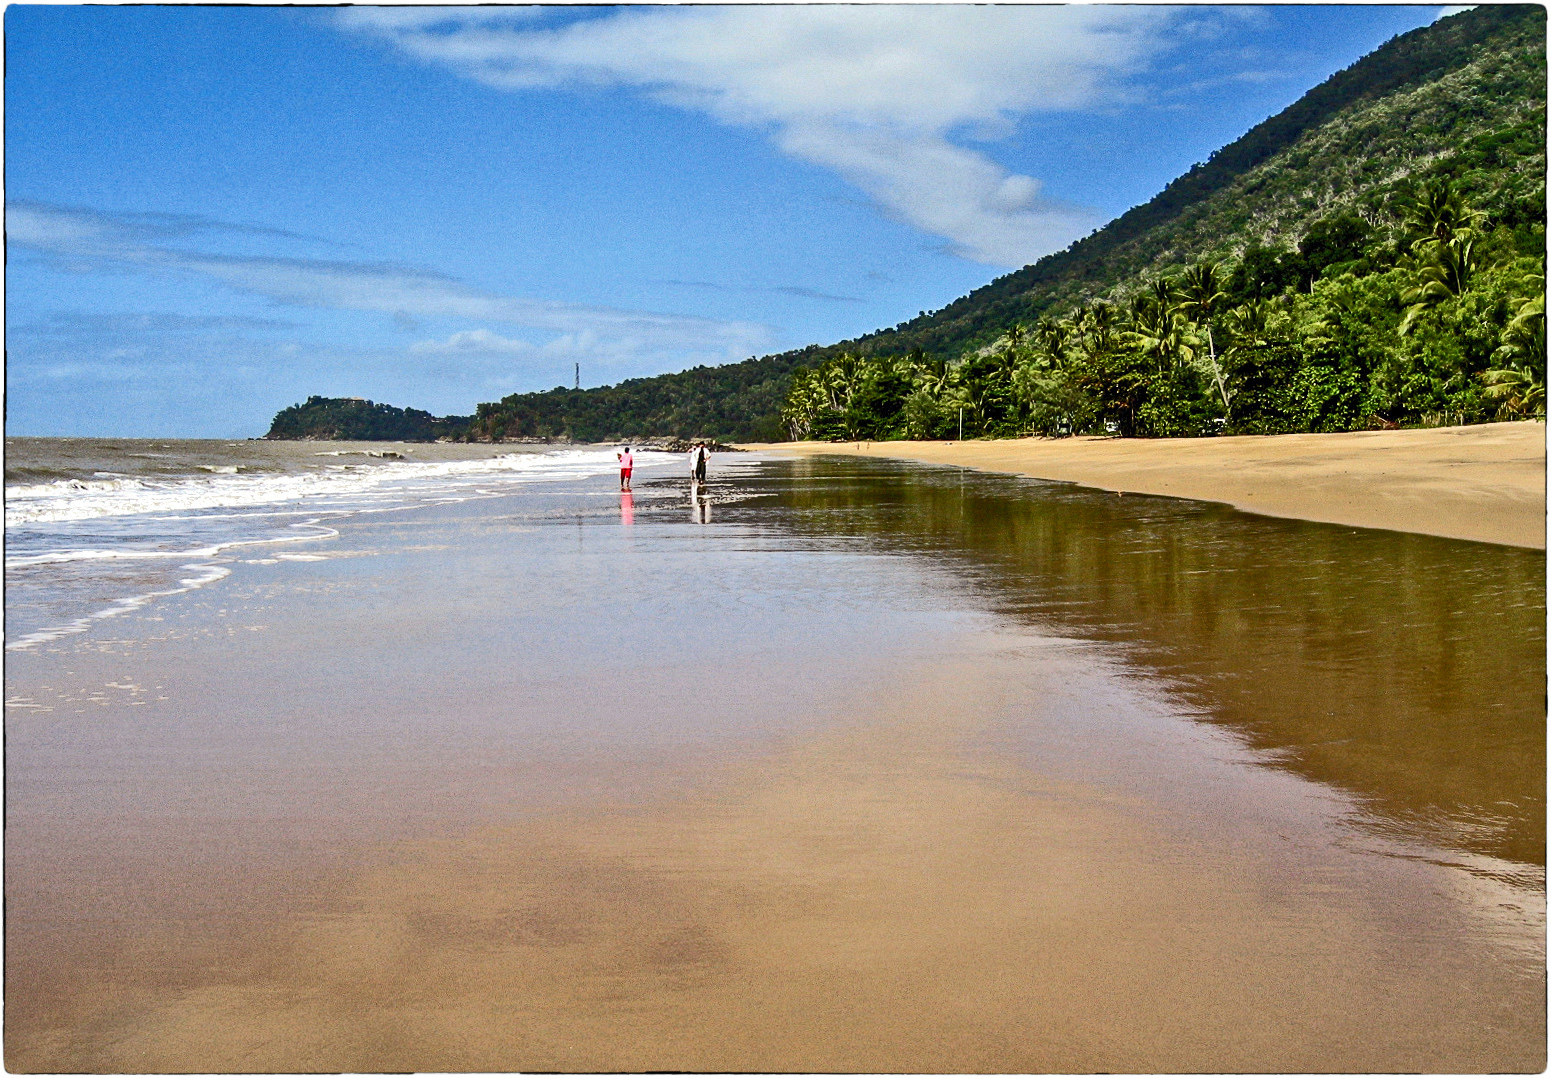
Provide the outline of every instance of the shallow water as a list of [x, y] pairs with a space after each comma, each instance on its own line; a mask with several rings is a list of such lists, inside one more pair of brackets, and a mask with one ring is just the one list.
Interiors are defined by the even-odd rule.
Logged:
[[623, 500], [606, 476], [335, 519], [308, 563], [232, 554], [227, 577], [10, 656], [7, 672], [7, 1061], [12, 1069], [1535, 1070], [1544, 1062], [1544, 555], [1538, 552], [1259, 518], [1197, 503], [1114, 495], [1007, 477], [835, 458], [791, 462], [724, 456], [702, 498], [668, 471]]
[[[223, 579], [234, 556], [309, 560], [308, 544], [334, 537], [333, 522], [372, 513], [491, 497], [535, 486], [615, 473], [615, 447], [263, 441], [15, 438], [6, 442], [6, 649], [19, 650], [89, 629], [93, 623]], [[638, 454], [643, 474], [677, 461], [673, 455], [648, 451]]]
[[791, 518], [793, 528], [863, 539], [866, 548], [910, 553], [948, 571], [994, 612], [1048, 632], [1116, 644], [1131, 667], [1154, 676], [1203, 720], [1218, 723], [1277, 766], [1354, 794], [1368, 813], [1364, 826], [1502, 860], [1501, 870], [1540, 878], [1545, 864], [1545, 554], [1524, 549], [1257, 516], [1179, 499], [1109, 494], [1027, 479], [833, 459], [791, 465], [808, 482], [774, 482], [767, 502], [749, 502], [747, 512]]

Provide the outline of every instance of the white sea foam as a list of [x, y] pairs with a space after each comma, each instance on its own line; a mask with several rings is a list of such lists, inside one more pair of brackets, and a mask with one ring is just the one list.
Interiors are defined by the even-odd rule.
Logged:
[[[235, 549], [300, 543], [339, 535], [328, 523], [348, 516], [507, 494], [528, 484], [592, 478], [613, 473], [619, 467], [612, 448], [505, 454], [469, 460], [419, 461], [368, 450], [377, 460], [348, 463], [309, 462], [298, 470], [294, 456], [288, 470], [264, 470], [266, 465], [185, 462], [181, 474], [145, 476], [107, 470], [84, 471], [76, 478], [6, 487], [7, 573], [19, 599], [7, 603], [8, 624], [17, 635], [7, 639], [6, 650], [23, 650], [89, 629], [97, 621], [133, 611], [159, 598], [181, 594], [225, 577]], [[257, 565], [321, 560], [322, 555], [302, 553], [248, 558]], [[678, 463], [675, 455], [647, 451], [635, 455], [638, 468]], [[178, 457], [171, 454], [160, 467], [177, 467]]]
[[230, 576], [230, 569], [219, 565], [192, 564], [181, 567], [193, 571], [193, 575], [178, 579], [179, 587], [163, 589], [117, 599], [109, 606], [67, 623], [38, 630], [6, 643], [5, 651], [21, 651], [71, 635], [85, 632], [96, 622], [136, 610], [159, 598], [182, 594]]
[[[434, 483], [454, 492], [470, 483], [504, 479], [532, 482], [582, 478], [607, 473], [618, 466], [612, 451], [583, 450], [541, 454], [511, 454], [476, 460], [433, 462], [390, 460], [380, 464], [325, 466], [326, 470], [276, 474], [246, 474], [231, 466], [210, 466], [210, 473], [163, 480], [138, 478], [67, 479], [43, 484], [21, 484], [6, 487], [6, 527], [38, 523], [56, 523], [145, 514], [253, 506], [326, 498], [379, 497], [406, 494]], [[641, 453], [637, 460], [646, 466], [674, 459], [669, 454]]]
[[48, 565], [61, 565], [78, 562], [133, 561], [137, 560], [156, 561], [216, 556], [231, 548], [309, 541], [337, 536], [339, 532], [314, 519], [290, 525], [298, 534], [269, 535], [262, 538], [238, 539], [174, 549], [148, 549], [128, 547], [50, 550], [34, 554], [21, 554], [7, 557], [4, 564], [7, 570]]
[[5, 562], [6, 567], [13, 569], [31, 566], [93, 561], [182, 558], [212, 556], [220, 552], [220, 545], [172, 551], [121, 549], [87, 549], [52, 551], [37, 554], [8, 557]]

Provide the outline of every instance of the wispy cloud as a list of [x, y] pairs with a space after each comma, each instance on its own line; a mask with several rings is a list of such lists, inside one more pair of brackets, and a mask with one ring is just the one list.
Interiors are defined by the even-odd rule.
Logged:
[[[173, 221], [146, 221], [154, 215], [117, 215], [29, 202], [11, 204], [7, 214], [8, 242], [83, 266], [128, 266], [153, 271], [191, 273], [219, 280], [228, 286], [284, 305], [383, 313], [410, 327], [424, 317], [500, 323], [557, 335], [538, 349], [586, 352], [587, 358], [609, 362], [652, 360], [661, 363], [721, 362], [746, 356], [769, 345], [771, 330], [758, 325], [501, 295], [473, 288], [445, 274], [392, 263], [224, 254], [153, 242], [174, 235], [185, 236], [196, 230]], [[489, 330], [469, 329], [471, 342]], [[217, 222], [202, 222], [199, 229], [220, 228]]]
[[519, 339], [507, 338], [482, 329], [455, 332], [445, 340], [429, 340], [416, 342], [410, 346], [410, 352], [418, 354], [448, 355], [469, 354], [487, 355], [494, 354], [526, 355], [536, 351], [532, 343]]
[[961, 256], [992, 265], [1023, 265], [1101, 224], [1093, 213], [1045, 199], [1039, 179], [1013, 173], [965, 142], [994, 140], [1010, 133], [1025, 113], [1093, 107], [1129, 97], [1128, 80], [1168, 47], [1166, 28], [1189, 18], [1175, 9], [1145, 6], [741, 5], [629, 8], [560, 25], [481, 8], [347, 8], [338, 13], [340, 26], [383, 38], [406, 53], [502, 90], [625, 86], [677, 107], [703, 112], [726, 124], [764, 128], [785, 153], [839, 173], [895, 218], [944, 239]]
[[295, 323], [284, 320], [222, 315], [192, 316], [165, 312], [125, 313], [71, 311], [58, 311], [38, 321], [16, 323], [11, 326], [11, 332], [38, 338], [73, 340], [84, 337], [95, 338], [107, 333], [122, 332], [185, 334], [215, 331], [280, 330], [295, 328]]
[[831, 294], [800, 286], [783, 286], [774, 290], [780, 293], [796, 297], [823, 301], [827, 302], [858, 303], [863, 301], [858, 297]]
[[716, 282], [675, 280], [671, 279], [660, 282], [665, 285], [721, 293], [762, 293], [784, 295], [827, 302], [859, 303], [864, 301], [859, 297], [837, 295], [802, 286], [751, 287], [743, 286], [734, 286]]
[[220, 221], [205, 216], [156, 212], [130, 212], [108, 213], [80, 207], [62, 207], [30, 200], [7, 200], [6, 209], [7, 238], [26, 242], [28, 236], [51, 235], [57, 238], [69, 237], [79, 242], [113, 240], [120, 242], [163, 242], [196, 236], [233, 235], [298, 240], [333, 245], [324, 238], [283, 229]]

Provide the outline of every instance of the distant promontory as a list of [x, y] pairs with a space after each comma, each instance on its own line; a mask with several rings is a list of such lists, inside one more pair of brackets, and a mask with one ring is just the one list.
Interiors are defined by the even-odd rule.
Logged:
[[[476, 421], [481, 416], [455, 416], [437, 417], [416, 408], [403, 409], [362, 398], [329, 398], [313, 395], [303, 404], [293, 405], [276, 414], [265, 440], [445, 442], [469, 442], [571, 445], [580, 442], [620, 441], [623, 437], [614, 435], [575, 439], [569, 431], [550, 428], [543, 434], [520, 434], [507, 431], [492, 431]], [[686, 452], [696, 444], [704, 444], [715, 452], [738, 452], [734, 446], [704, 434], [672, 435], [626, 436], [622, 439], [643, 447], [669, 452]], [[562, 387], [552, 393], [572, 393]], [[482, 412], [491, 406], [480, 405]]]
[[361, 398], [329, 398], [313, 395], [304, 403], [285, 408], [276, 415], [265, 438], [272, 440], [334, 440], [426, 442], [461, 439], [471, 424], [473, 416], [437, 417], [418, 409], [396, 407]]

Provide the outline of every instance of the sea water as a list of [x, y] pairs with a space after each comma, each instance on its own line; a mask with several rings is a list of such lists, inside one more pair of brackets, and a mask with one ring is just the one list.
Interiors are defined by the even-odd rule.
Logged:
[[[126, 439], [11, 438], [6, 441], [5, 503], [6, 649], [27, 649], [86, 629], [97, 622], [225, 578], [236, 562], [267, 559], [309, 560], [318, 541], [337, 535], [336, 524], [350, 517], [507, 494], [523, 488], [600, 476], [617, 470], [617, 447]], [[646, 450], [635, 454], [636, 466], [647, 472], [679, 460], [674, 455]]]

